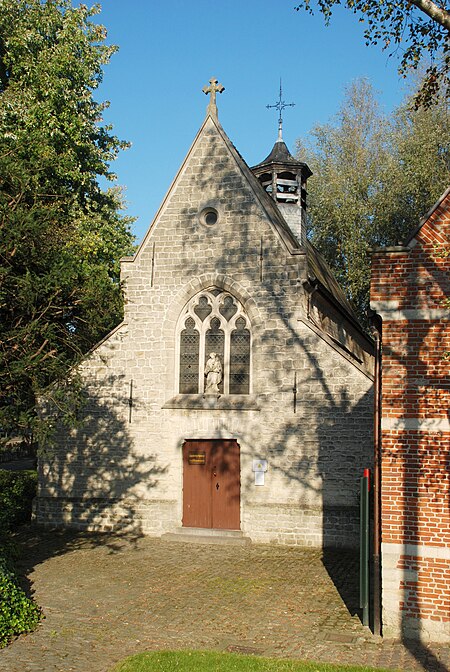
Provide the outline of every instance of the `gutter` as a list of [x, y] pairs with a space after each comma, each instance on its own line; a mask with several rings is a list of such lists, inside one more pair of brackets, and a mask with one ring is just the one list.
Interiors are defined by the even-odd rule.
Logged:
[[373, 530], [373, 631], [376, 636], [381, 636], [381, 564], [380, 560], [381, 552], [381, 371], [382, 339], [382, 319], [375, 311], [370, 317], [375, 343], [374, 401], [374, 453], [373, 476], [373, 515], [374, 519]]

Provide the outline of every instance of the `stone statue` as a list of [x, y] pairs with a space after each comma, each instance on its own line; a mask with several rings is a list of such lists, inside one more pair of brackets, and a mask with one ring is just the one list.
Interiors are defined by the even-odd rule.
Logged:
[[209, 356], [209, 358], [206, 363], [205, 370], [206, 381], [205, 390], [205, 394], [219, 394], [219, 385], [222, 379], [222, 366], [220, 361], [216, 353], [212, 352]]

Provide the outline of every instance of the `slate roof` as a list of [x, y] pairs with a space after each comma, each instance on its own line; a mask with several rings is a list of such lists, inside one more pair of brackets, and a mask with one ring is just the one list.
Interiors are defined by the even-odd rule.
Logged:
[[275, 143], [269, 155], [261, 162], [250, 169], [253, 170], [260, 168], [267, 165], [280, 163], [297, 167], [301, 166], [306, 177], [313, 175], [307, 164], [299, 161], [291, 155], [287, 146], [283, 140], [278, 139]]
[[331, 297], [341, 306], [354, 321], [360, 326], [358, 318], [354, 310], [343, 289], [336, 279], [322, 254], [307, 240], [306, 249], [308, 264], [308, 273], [309, 279], [313, 281], [317, 280]]

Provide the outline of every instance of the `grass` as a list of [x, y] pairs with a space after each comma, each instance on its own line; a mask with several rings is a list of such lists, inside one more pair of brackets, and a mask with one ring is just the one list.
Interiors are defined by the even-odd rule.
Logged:
[[111, 672], [383, 672], [383, 670], [371, 668], [364, 666], [347, 666], [265, 658], [239, 654], [204, 651], [157, 651], [134, 655], [120, 662]]

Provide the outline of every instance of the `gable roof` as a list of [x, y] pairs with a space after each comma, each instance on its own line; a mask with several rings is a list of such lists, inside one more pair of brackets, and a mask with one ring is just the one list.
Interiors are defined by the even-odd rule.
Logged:
[[448, 187], [436, 202], [430, 209], [415, 228], [409, 235], [406, 239], [404, 245], [410, 245], [412, 241], [417, 235], [421, 229], [424, 225], [430, 218], [438, 208], [448, 197], [449, 199], [449, 207], [450, 205], [450, 187]]
[[[308, 269], [308, 275], [311, 280], [319, 282], [325, 290], [348, 315], [354, 321], [360, 326], [358, 320], [350, 302], [347, 298], [342, 288], [336, 279], [322, 254], [308, 241], [302, 246], [293, 233], [274, 201], [262, 186], [225, 132], [216, 117], [215, 121], [217, 128], [225, 143], [234, 155], [240, 168], [249, 182], [264, 209], [285, 241], [289, 240], [288, 250], [291, 254], [300, 253], [306, 254]], [[287, 154], [292, 160], [292, 164], [298, 165], [302, 163], [292, 157], [285, 143], [281, 141], [275, 143], [271, 153], [260, 165], [264, 164], [270, 160], [285, 160]]]
[[[130, 258], [124, 258], [123, 261], [131, 261], [137, 258], [143, 248], [184, 168], [189, 160], [198, 141], [207, 126], [212, 123], [233, 158], [238, 169], [244, 177], [261, 207], [266, 214], [269, 222], [280, 238], [288, 252], [293, 255], [306, 255], [308, 279], [321, 289], [350, 319], [354, 323], [362, 330], [352, 306], [321, 253], [308, 241], [303, 245], [299, 242], [274, 201], [266, 191], [229, 138], [218, 120], [217, 116], [208, 111], [205, 119], [189, 149], [185, 158], [171, 184], [149, 228], [134, 257]], [[296, 165], [302, 164], [291, 156], [287, 147], [284, 142], [277, 142], [271, 153], [263, 163], [276, 158], [281, 158], [285, 160], [287, 154]]]
[[358, 318], [352, 306], [343, 289], [336, 279], [322, 254], [308, 241], [306, 243], [306, 249], [308, 265], [308, 279], [314, 284], [319, 283], [332, 300], [340, 306], [357, 326], [361, 328]]
[[265, 191], [239, 152], [226, 134], [223, 128], [217, 118], [211, 117], [216, 126], [217, 130], [228, 149], [234, 157], [238, 167], [246, 179], [263, 209], [266, 213], [270, 221], [282, 239], [289, 252], [299, 248], [298, 242], [292, 231], [271, 197]]
[[227, 136], [216, 115], [212, 115], [208, 112], [203, 123], [195, 137], [163, 200], [134, 256], [123, 258], [123, 261], [132, 261], [139, 256], [156, 224], [173, 190], [181, 175], [206, 127], [212, 123], [235, 162], [236, 166], [246, 180], [267, 217], [270, 224], [277, 232], [288, 251], [293, 254], [300, 247], [293, 233], [273, 201], [266, 193], [236, 148]]

